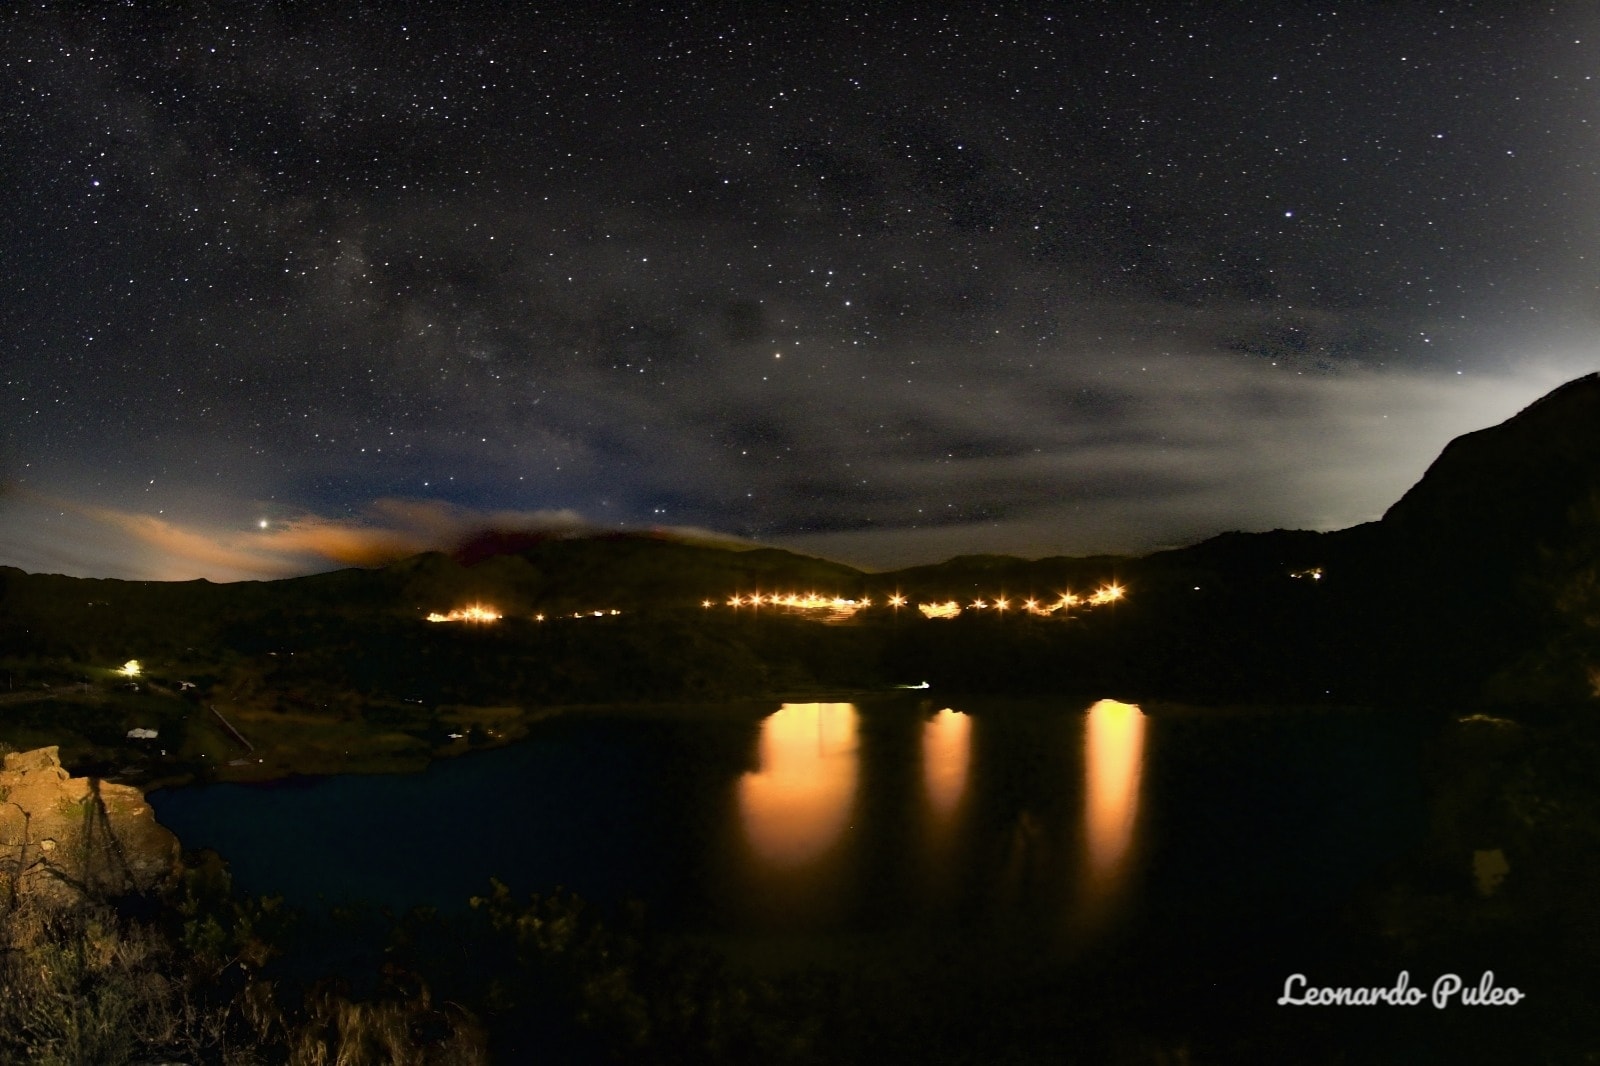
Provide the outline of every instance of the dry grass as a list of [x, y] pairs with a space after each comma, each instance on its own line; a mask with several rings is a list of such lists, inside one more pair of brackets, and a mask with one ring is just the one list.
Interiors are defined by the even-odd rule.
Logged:
[[170, 1044], [178, 1032], [178, 1014], [174, 1010], [173, 983], [167, 973], [171, 948], [151, 929], [136, 926], [124, 928], [109, 908], [88, 906], [71, 911], [48, 910], [24, 899], [0, 915], [0, 1060], [54, 1064], [102, 1063], [112, 1066], [130, 1061], [142, 1049]]
[[108, 905], [87, 900], [66, 908], [43, 907], [27, 898], [10, 904], [9, 885], [0, 884], [0, 1064], [27, 1063], [48, 1066], [118, 1066], [157, 1059], [241, 1066], [286, 1061], [297, 1066], [480, 1066], [487, 1061], [482, 1030], [465, 1010], [433, 1010], [425, 985], [408, 996], [357, 1002], [330, 988], [313, 989], [301, 1003], [284, 1006], [273, 983], [254, 976], [256, 970], [187, 943], [181, 950], [156, 927], [124, 918]]

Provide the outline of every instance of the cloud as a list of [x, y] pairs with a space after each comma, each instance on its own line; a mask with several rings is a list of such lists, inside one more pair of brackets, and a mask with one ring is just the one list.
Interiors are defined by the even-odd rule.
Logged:
[[[483, 531], [572, 534], [593, 528], [573, 510], [479, 510], [436, 501], [389, 498], [376, 500], [358, 517], [334, 519], [309, 513], [248, 531], [182, 521], [116, 508], [87, 504], [26, 489], [20, 491], [33, 512], [25, 521], [12, 518], [14, 528], [34, 531], [12, 554], [23, 565], [89, 576], [114, 575], [131, 579], [184, 580], [200, 577], [220, 581], [282, 578], [342, 566], [377, 566], [429, 550], [451, 550]], [[49, 546], [54, 532], [44, 520], [54, 515], [74, 522], [73, 544], [78, 550], [69, 555]], [[81, 519], [93, 524], [90, 530], [83, 529]]]
[[65, 504], [90, 519], [124, 533], [157, 558], [193, 571], [197, 577], [224, 574], [248, 577], [282, 577], [296, 571], [290, 562], [256, 550], [234, 539], [184, 527], [161, 518], [128, 512], [106, 507]]
[[[737, 161], [726, 156], [727, 114], [660, 149], [633, 139], [626, 169], [550, 181], [471, 122], [443, 122], [415, 107], [405, 64], [360, 62], [399, 43], [354, 39], [355, 60], [335, 71], [317, 34], [290, 31], [269, 11], [244, 34], [258, 43], [247, 58], [194, 47], [213, 27], [176, 22], [120, 58], [124, 65], [175, 54], [193, 93], [179, 106], [83, 47], [56, 48], [57, 19], [34, 18], [12, 51], [52, 55], [28, 69], [42, 102], [35, 170], [117, 117], [116, 205], [146, 205], [118, 231], [176, 241], [171, 248], [85, 237], [118, 297], [102, 307], [76, 255], [53, 261], [19, 311], [17, 395], [68, 398], [5, 425], [8, 472], [95, 506], [0, 494], [0, 561], [102, 575], [241, 579], [382, 562], [482, 533], [587, 530], [584, 515], [700, 524], [888, 566], [980, 550], [1039, 554], [1142, 550], [1234, 528], [1336, 527], [1378, 517], [1455, 434], [1498, 422], [1560, 380], [1519, 371], [1483, 375], [1487, 321], [1503, 320], [1507, 350], [1532, 350], [1524, 298], [1490, 294], [1470, 282], [1484, 270], [1555, 284], [1520, 262], [1461, 260], [1455, 284], [1470, 316], [1400, 298], [1421, 275], [1445, 276], [1426, 244], [1350, 243], [1360, 256], [1310, 242], [1299, 222], [1265, 237], [1230, 177], [1197, 182], [1184, 202], [1142, 193], [1146, 166], [1085, 124], [1054, 132], [1083, 148], [1058, 170], [1003, 131], [1020, 125], [1000, 97], [937, 122], [910, 117], [917, 107], [845, 108], [823, 136], [806, 113], [751, 112]], [[508, 195], [396, 193], [394, 188], [456, 187], [461, 158], [496, 168]], [[1347, 223], [1397, 230], [1419, 171], [1386, 175], [1404, 193]], [[208, 278], [169, 306], [166, 284], [133, 284], [168, 259]], [[26, 203], [27, 223], [79, 217], [78, 192], [45, 183], [66, 199]], [[251, 495], [303, 510], [262, 529], [239, 526]], [[117, 321], [86, 349], [65, 321]], [[569, 502], [579, 509], [498, 510], [504, 499]], [[137, 339], [139, 358], [99, 356], [116, 336]], [[284, 122], [301, 133], [301, 156], [282, 160]], [[468, 507], [399, 495], [440, 491]], [[382, 169], [383, 182], [343, 179]]]
[[[815, 508], [790, 512], [793, 524], [769, 537], [775, 543], [862, 565], [886, 567], [996, 550], [1031, 556], [1136, 553], [1190, 543], [1229, 529], [1260, 530], [1282, 527], [1331, 530], [1377, 519], [1418, 479], [1451, 439], [1508, 418], [1570, 375], [1543, 365], [1500, 374], [1385, 371], [1352, 368], [1332, 374], [1271, 373], [1239, 356], [1188, 354], [1120, 362], [1108, 376], [1118, 381], [1115, 418], [1078, 419], [1055, 402], [1060, 393], [1023, 379], [996, 386], [979, 406], [923, 404], [944, 426], [934, 439], [989, 432], [1011, 435], [1031, 446], [966, 455], [887, 448], [853, 453], [849, 472], [854, 482], [819, 492]], [[835, 491], [847, 507], [832, 509], [822, 499]], [[869, 499], [862, 486], [882, 486]]]
[[342, 566], [373, 566], [429, 549], [452, 549], [485, 532], [569, 534], [648, 522], [652, 503], [698, 537], [727, 540], [718, 530], [877, 568], [931, 562], [964, 552], [1001, 551], [1031, 556], [1137, 552], [1186, 543], [1229, 529], [1340, 528], [1377, 518], [1416, 480], [1452, 437], [1500, 422], [1562, 381], [1594, 368], [1592, 351], [1551, 353], [1491, 372], [1387, 369], [1350, 363], [1326, 373], [1279, 365], [1190, 338], [1161, 350], [1143, 344], [1091, 363], [1078, 363], [1070, 352], [968, 358], [958, 344], [895, 350], [904, 360], [860, 356], [840, 347], [819, 355], [862, 383], [842, 394], [811, 378], [803, 355], [784, 359], [786, 380], [718, 365], [702, 374], [703, 393], [669, 410], [632, 394], [609, 395], [612, 457], [584, 459], [585, 479], [623, 507], [527, 509], [476, 507], [396, 495], [378, 495], [349, 517], [304, 510], [259, 529], [236, 522], [256, 506], [244, 500], [164, 496], [165, 515], [152, 515], [130, 499], [92, 506], [19, 487], [4, 503], [6, 537], [0, 560], [29, 569], [132, 578], [237, 580], [301, 574]]

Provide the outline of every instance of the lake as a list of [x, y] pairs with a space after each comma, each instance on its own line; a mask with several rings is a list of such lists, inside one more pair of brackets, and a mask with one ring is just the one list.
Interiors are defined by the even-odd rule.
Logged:
[[792, 703], [745, 716], [723, 709], [569, 714], [542, 721], [524, 743], [437, 762], [420, 775], [339, 777], [163, 790], [149, 797], [160, 819], [189, 847], [212, 847], [228, 859], [240, 887], [313, 907], [344, 900], [459, 909], [495, 876], [520, 894], [563, 886], [601, 903], [641, 899], [656, 926], [713, 943], [734, 957], [773, 964], [911, 965], [978, 982], [1031, 966], [1031, 991], [1122, 988], [1117, 996], [1184, 999], [1186, 1017], [1241, 999], [1269, 1006], [1287, 975], [1338, 953], [1339, 915], [1423, 840], [1427, 820], [1419, 766], [1423, 731], [1411, 715], [1373, 712], [1145, 713], [1133, 704], [931, 699], [910, 694], [853, 703]]

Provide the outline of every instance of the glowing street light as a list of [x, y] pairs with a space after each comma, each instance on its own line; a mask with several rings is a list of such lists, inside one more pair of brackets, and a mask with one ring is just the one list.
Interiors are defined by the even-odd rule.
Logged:
[[1103, 586], [1090, 597], [1089, 601], [1091, 605], [1097, 606], [1115, 602], [1124, 597], [1124, 589], [1119, 585], [1114, 583], [1107, 586]]

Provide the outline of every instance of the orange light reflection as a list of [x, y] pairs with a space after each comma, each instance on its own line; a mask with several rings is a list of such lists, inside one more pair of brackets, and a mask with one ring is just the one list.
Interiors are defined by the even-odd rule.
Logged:
[[946, 707], [924, 723], [923, 739], [924, 778], [929, 801], [936, 819], [947, 822], [956, 811], [966, 787], [970, 755], [971, 717]]
[[857, 711], [853, 704], [786, 704], [762, 723], [759, 770], [745, 773], [739, 783], [739, 804], [746, 835], [757, 852], [769, 862], [790, 867], [813, 861], [838, 840], [853, 805], [857, 776]]
[[1116, 881], [1132, 842], [1138, 807], [1144, 743], [1145, 718], [1139, 706], [1103, 699], [1089, 708], [1085, 731], [1087, 869], [1091, 888], [1102, 892]]

